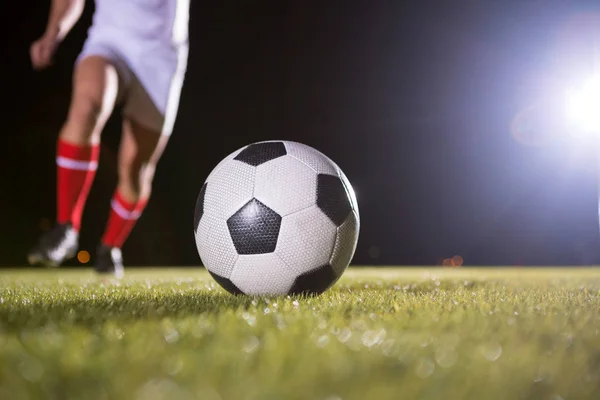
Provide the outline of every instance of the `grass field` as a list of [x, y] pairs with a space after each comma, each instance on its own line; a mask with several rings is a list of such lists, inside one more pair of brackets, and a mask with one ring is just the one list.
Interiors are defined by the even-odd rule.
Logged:
[[203, 270], [135, 270], [120, 282], [101, 280], [90, 272], [70, 271], [0, 271], [0, 399], [42, 398], [47, 399], [192, 399], [217, 400], [320, 399], [324, 400], [373, 399], [600, 399], [600, 269], [389, 269], [350, 269], [335, 287], [318, 298], [266, 298], [233, 297], [217, 287]]

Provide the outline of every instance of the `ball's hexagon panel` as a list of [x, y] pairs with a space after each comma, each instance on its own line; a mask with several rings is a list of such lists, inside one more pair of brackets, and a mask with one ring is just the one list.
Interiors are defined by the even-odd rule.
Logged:
[[301, 275], [296, 278], [289, 292], [290, 295], [318, 295], [323, 293], [337, 281], [338, 277], [332, 267], [329, 264], [320, 266]]
[[204, 214], [199, 224], [195, 237], [197, 249], [203, 264], [209, 271], [225, 278], [229, 278], [235, 262], [239, 258], [232, 240], [225, 220], [210, 215]]
[[205, 182], [201, 188], [196, 201], [196, 204], [194, 212], [194, 232], [198, 231], [197, 230], [203, 214], [204, 208], [204, 200], [207, 183]]
[[210, 270], [208, 271], [212, 278], [224, 289], [231, 294], [235, 295], [239, 295], [244, 294], [239, 288], [232, 283], [230, 279], [221, 276], [217, 274], [212, 272]]
[[332, 255], [329, 262], [337, 276], [341, 276], [344, 272], [353, 258], [357, 245], [360, 227], [360, 222], [356, 213], [353, 211], [342, 225], [337, 228], [337, 233]]
[[352, 211], [352, 208], [348, 194], [344, 185], [338, 175], [319, 174], [317, 177], [317, 205], [322, 212], [337, 226], [341, 225]]
[[305, 164], [292, 157], [284, 156], [258, 166], [256, 172], [254, 192], [254, 197], [271, 208], [283, 217], [284, 216], [311, 206], [316, 204], [317, 174]]
[[289, 267], [293, 272], [294, 276], [298, 276], [317, 267], [327, 264], [331, 256], [337, 233], [336, 226], [315, 206], [311, 207], [286, 216], [282, 219], [279, 238], [275, 252]]
[[285, 145], [281, 142], [277, 141], [269, 141], [267, 142], [261, 142], [252, 144], [246, 147], [236, 155], [233, 159], [255, 167], [274, 159], [284, 156], [287, 154]]
[[254, 180], [256, 168], [243, 163], [231, 160], [220, 166], [207, 180], [207, 186], [204, 199], [204, 213], [225, 220], [231, 216], [250, 200], [253, 198]]
[[277, 213], [256, 199], [252, 199], [231, 216], [227, 221], [229, 232], [238, 254], [262, 254], [274, 252], [277, 244], [282, 217]]
[[315, 171], [317, 173], [322, 173], [332, 175], [337, 175], [337, 167], [335, 163], [326, 156], [317, 150], [309, 146], [299, 143], [286, 140], [285, 145], [288, 155], [289, 155], [299, 160]]
[[243, 292], [250, 295], [286, 295], [292, 285], [296, 276], [278, 256], [275, 252], [270, 254], [250, 255], [241, 255], [237, 260], [230, 278], [231, 282]]

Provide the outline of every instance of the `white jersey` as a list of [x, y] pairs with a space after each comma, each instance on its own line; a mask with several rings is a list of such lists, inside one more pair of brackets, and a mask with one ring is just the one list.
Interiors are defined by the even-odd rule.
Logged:
[[93, 55], [99, 55], [111, 61], [118, 71], [122, 82], [126, 87], [125, 113], [148, 127], [159, 130], [165, 135], [170, 135], [178, 108], [179, 98], [187, 65], [189, 8], [191, 0], [95, 0], [96, 7], [92, 24], [88, 32], [88, 37], [78, 60]]
[[126, 39], [152, 41], [160, 42], [178, 45], [188, 43], [189, 0], [93, 0], [96, 6], [90, 34], [102, 36], [106, 35], [114, 37], [119, 36]]

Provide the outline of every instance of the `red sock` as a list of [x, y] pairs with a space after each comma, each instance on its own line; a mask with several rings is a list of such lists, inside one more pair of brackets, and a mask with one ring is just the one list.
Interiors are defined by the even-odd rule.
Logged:
[[137, 203], [125, 201], [122, 196], [116, 191], [111, 202], [111, 210], [107, 225], [101, 242], [106, 246], [121, 248], [128, 237], [135, 224], [141, 215], [147, 203], [147, 199], [136, 202]]
[[57, 221], [60, 223], [71, 223], [74, 229], [79, 231], [81, 224], [82, 213], [97, 169], [100, 149], [100, 145], [86, 146], [80, 146], [68, 143], [59, 139], [57, 146]]

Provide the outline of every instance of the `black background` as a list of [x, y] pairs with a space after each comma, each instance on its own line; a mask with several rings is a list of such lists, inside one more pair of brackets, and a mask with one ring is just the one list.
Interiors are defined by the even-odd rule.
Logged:
[[[190, 23], [190, 58], [175, 131], [158, 168], [152, 200], [124, 249], [128, 265], [199, 265], [192, 232], [194, 202], [205, 177], [222, 157], [248, 143], [270, 139], [291, 139], [316, 147], [337, 162], [355, 186], [361, 213], [361, 236], [353, 263], [368, 265], [432, 265], [459, 253], [467, 265], [534, 265], [593, 264], [599, 262], [595, 145], [569, 140], [554, 111], [560, 81], [591, 71], [591, 39], [596, 11], [592, 2], [542, 1], [322, 1], [214, 2], [192, 1]], [[49, 1], [3, 2], [3, 103], [1, 219], [0, 264], [6, 266], [24, 265], [26, 251], [55, 216], [55, 142], [69, 105], [72, 65], [85, 39], [94, 6], [89, 2], [82, 18], [60, 48], [53, 68], [34, 73], [28, 58], [29, 44], [44, 32]], [[92, 252], [102, 232], [116, 178], [115, 157], [120, 135], [118, 109], [104, 132], [101, 162], [85, 213], [82, 247]], [[529, 146], [510, 132], [515, 116], [532, 105], [536, 106], [522, 135], [532, 135], [545, 146]]]

